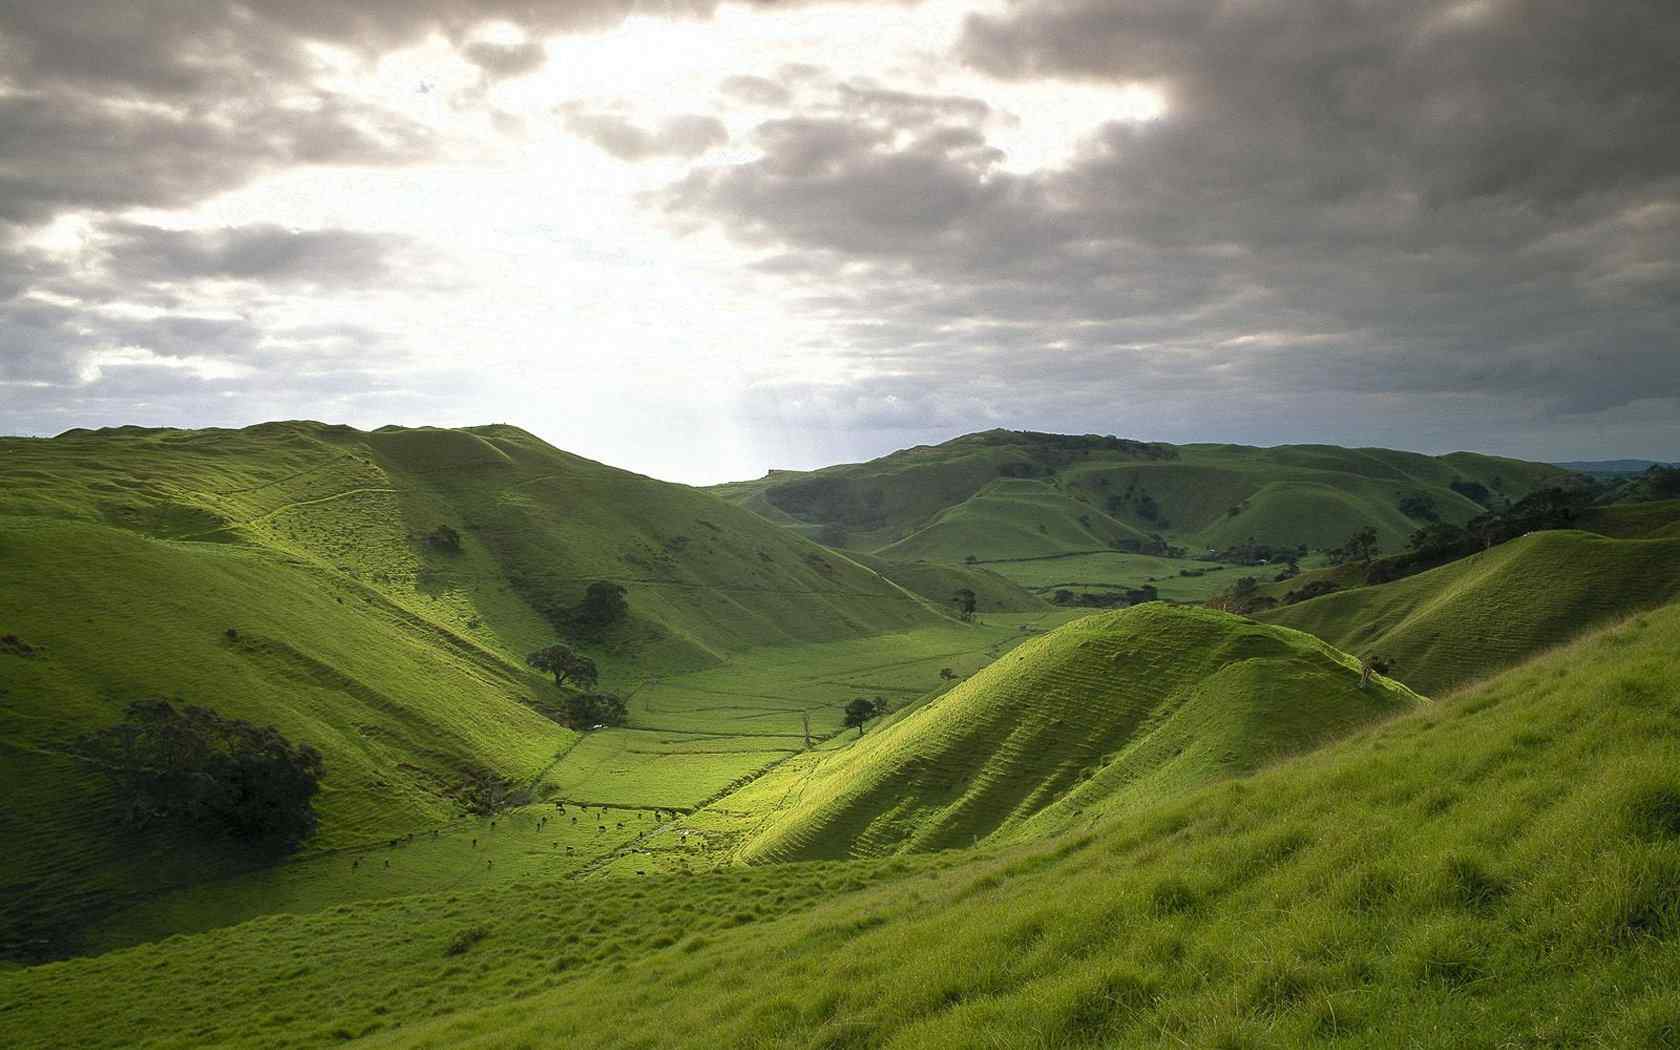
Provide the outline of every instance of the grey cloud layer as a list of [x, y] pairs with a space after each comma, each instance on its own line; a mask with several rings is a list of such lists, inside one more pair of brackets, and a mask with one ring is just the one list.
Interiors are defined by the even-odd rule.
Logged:
[[1459, 4], [1122, 0], [1024, 0], [1003, 17], [969, 19], [960, 52], [976, 67], [999, 77], [1066, 77], [1161, 88], [1170, 107], [1161, 121], [1107, 123], [1065, 168], [1026, 175], [1005, 171], [979, 131], [985, 108], [932, 98], [885, 99], [841, 87], [817, 115], [784, 114], [759, 126], [760, 159], [726, 168], [696, 170], [660, 201], [681, 222], [712, 222], [773, 255], [762, 265], [806, 280], [812, 307], [849, 326], [842, 339], [863, 370], [884, 372], [904, 403], [929, 387], [978, 391], [995, 382], [1017, 406], [1097, 394], [1123, 415], [1198, 388], [1230, 395], [1218, 412], [1267, 406], [1294, 419], [1320, 412], [1325, 398], [1387, 398], [1382, 411], [1431, 419], [1431, 398], [1470, 392], [1509, 416], [1603, 413], [1652, 399], [1680, 399], [1680, 157], [1680, 10], [1666, 4], [1581, 5], [1561, 2]]
[[700, 115], [684, 115], [666, 119], [653, 129], [641, 127], [620, 114], [570, 108], [563, 113], [567, 129], [621, 160], [633, 162], [661, 156], [693, 157], [728, 142], [729, 136], [724, 124], [715, 117]]

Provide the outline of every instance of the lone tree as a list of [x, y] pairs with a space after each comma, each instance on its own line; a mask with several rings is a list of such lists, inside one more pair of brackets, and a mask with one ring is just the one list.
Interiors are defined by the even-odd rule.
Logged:
[[321, 753], [307, 744], [292, 744], [273, 727], [262, 727], [197, 706], [178, 708], [159, 698], [129, 703], [125, 722], [79, 738], [76, 751], [94, 762], [112, 782], [127, 805], [127, 821], [141, 827], [157, 822], [177, 822], [214, 835], [225, 835], [253, 846], [284, 851], [296, 847], [316, 829], [312, 800], [326, 771]]
[[589, 634], [597, 634], [628, 617], [628, 605], [625, 588], [609, 581], [596, 581], [587, 587], [583, 601], [574, 609], [573, 620], [577, 627]]
[[977, 596], [971, 588], [961, 588], [954, 593], [952, 600], [956, 605], [961, 619], [966, 622], [973, 619], [977, 606]]
[[844, 725], [849, 728], [857, 728], [860, 738], [863, 734], [865, 723], [878, 713], [876, 702], [866, 697], [859, 697], [850, 701], [845, 709]]
[[562, 687], [569, 681], [576, 687], [586, 689], [595, 685], [600, 675], [594, 661], [562, 643], [556, 643], [527, 655], [526, 662], [530, 667], [553, 674], [556, 685]]

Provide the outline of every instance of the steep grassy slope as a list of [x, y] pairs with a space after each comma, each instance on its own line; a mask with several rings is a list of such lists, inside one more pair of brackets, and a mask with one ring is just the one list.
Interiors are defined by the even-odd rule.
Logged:
[[[360, 846], [442, 826], [461, 813], [462, 789], [488, 776], [531, 789], [585, 793], [588, 775], [556, 760], [577, 741], [530, 705], [557, 699], [553, 686], [524, 668], [521, 657], [564, 631], [564, 613], [596, 579], [626, 587], [631, 618], [589, 646], [610, 686], [632, 688], [652, 674], [715, 666], [753, 647], [834, 642], [951, 624], [945, 612], [866, 569], [703, 493], [578, 459], [511, 427], [362, 431], [310, 423], [273, 423], [238, 431], [122, 430], [0, 442], [0, 635], [17, 635], [36, 655], [0, 648], [0, 784], [7, 796], [0, 830], [0, 954], [73, 948], [73, 926], [123, 897], [236, 872], [246, 862], [175, 840], [136, 841], [111, 824], [101, 784], [68, 753], [77, 735], [117, 722], [129, 700], [162, 695], [255, 721], [322, 749], [328, 770], [314, 852]], [[694, 779], [695, 802], [779, 756], [763, 754]], [[458, 552], [426, 540], [443, 524], [461, 536]], [[839, 708], [813, 701], [819, 726], [837, 727]]]
[[1151, 604], [1081, 619], [1035, 639], [931, 703], [845, 748], [805, 773], [797, 799], [746, 843], [740, 857], [750, 861], [829, 858], [959, 846], [1030, 822], [1041, 829], [1057, 826], [1083, 810], [1162, 799], [1225, 774], [1243, 772], [1404, 709], [1419, 700], [1401, 685], [1381, 679], [1361, 691], [1354, 662], [1315, 639], [1207, 610]]
[[1384, 546], [1397, 550], [1418, 523], [1398, 510], [1402, 497], [1425, 495], [1445, 520], [1462, 522], [1482, 509], [1450, 487], [1453, 481], [1480, 483], [1515, 500], [1566, 472], [1554, 466], [1465, 453], [1434, 457], [1390, 450], [1309, 446], [1161, 445], [1106, 438], [991, 431], [898, 452], [867, 463], [842, 465], [811, 472], [774, 471], [763, 479], [720, 486], [713, 491], [778, 523], [824, 535], [830, 544], [953, 562], [972, 554], [983, 561], [1098, 549], [1159, 534], [1191, 547], [1226, 546], [1251, 539], [1273, 545], [1324, 547], [1339, 544], [1360, 527], [1375, 527]]
[[1426, 693], [1444, 690], [1515, 663], [1590, 628], [1680, 597], [1680, 539], [1615, 540], [1577, 531], [1538, 532], [1416, 576], [1388, 584], [1344, 591], [1258, 615], [1264, 621], [1307, 631], [1351, 652], [1378, 654], [1395, 662], [1395, 674]]
[[382, 904], [302, 918], [284, 917], [70, 963], [0, 974], [0, 1044], [48, 1047], [323, 1046], [351, 1036], [370, 1047], [1032, 1047], [1457, 1047], [1675, 1047], [1680, 1032], [1680, 720], [1680, 608], [1670, 607], [1596, 635], [1519, 669], [1243, 779], [1205, 787], [1157, 808], [1126, 811], [1043, 842], [875, 862], [824, 862], [576, 887], [543, 883]]

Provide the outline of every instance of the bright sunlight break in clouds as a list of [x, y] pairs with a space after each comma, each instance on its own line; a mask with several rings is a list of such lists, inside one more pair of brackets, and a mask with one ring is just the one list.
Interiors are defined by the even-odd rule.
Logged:
[[234, 425], [298, 416], [359, 425], [515, 422], [564, 448], [676, 481], [707, 482], [858, 457], [993, 426], [1113, 433], [1152, 440], [1313, 441], [1570, 458], [1680, 455], [1680, 11], [1669, 2], [1244, 0], [943, 0], [836, 3], [439, 0], [21, 3], [0, 11], [0, 430], [33, 434], [101, 424]]

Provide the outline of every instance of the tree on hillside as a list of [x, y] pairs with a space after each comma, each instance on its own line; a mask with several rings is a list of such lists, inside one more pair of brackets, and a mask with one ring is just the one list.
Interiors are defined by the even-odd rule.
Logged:
[[569, 681], [577, 688], [589, 688], [595, 685], [599, 678], [598, 668], [590, 658], [578, 653], [571, 647], [563, 643], [556, 643], [527, 655], [526, 662], [530, 667], [553, 674], [556, 686], [563, 687]]
[[625, 588], [609, 581], [596, 581], [586, 588], [585, 597], [575, 611], [574, 620], [578, 626], [588, 632], [597, 633], [625, 619], [629, 613]]
[[1402, 513], [1414, 519], [1426, 521], [1436, 521], [1439, 517], [1439, 512], [1432, 497], [1424, 493], [1412, 493], [1402, 497], [1399, 501], [1398, 508]]
[[1487, 486], [1475, 481], [1456, 479], [1449, 483], [1449, 487], [1454, 491], [1485, 507], [1491, 505], [1492, 493]]
[[844, 716], [844, 725], [848, 728], [857, 728], [860, 738], [863, 734], [865, 723], [878, 714], [877, 702], [865, 697], [858, 697], [849, 702], [845, 709]]
[[1331, 551], [1332, 563], [1337, 564], [1354, 561], [1368, 563], [1379, 551], [1377, 532], [1374, 527], [1367, 526], [1352, 534], [1341, 548]]
[[956, 605], [961, 619], [966, 622], [971, 621], [974, 617], [977, 606], [977, 595], [971, 588], [961, 588], [954, 593], [952, 600]]
[[627, 720], [627, 705], [623, 699], [611, 693], [575, 693], [567, 696], [562, 705], [562, 720], [571, 728], [585, 732], [598, 726], [622, 726]]
[[273, 727], [262, 727], [197, 706], [178, 708], [159, 698], [129, 703], [125, 722], [80, 738], [75, 748], [113, 781], [130, 822], [143, 827], [159, 821], [173, 821], [263, 847], [287, 850], [296, 847], [317, 828], [312, 802], [326, 771], [321, 753], [307, 744], [292, 744]]
[[449, 554], [458, 554], [462, 551], [460, 533], [448, 524], [441, 524], [426, 536], [424, 542], [430, 548]]

